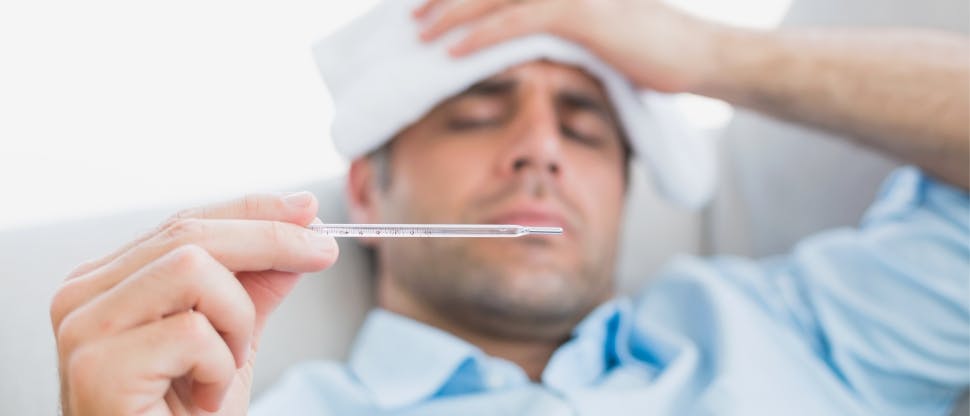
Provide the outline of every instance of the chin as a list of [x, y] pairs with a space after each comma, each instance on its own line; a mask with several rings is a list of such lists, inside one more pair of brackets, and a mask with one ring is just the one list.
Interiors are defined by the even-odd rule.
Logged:
[[580, 256], [563, 246], [531, 242], [512, 244], [505, 243], [480, 251], [479, 258], [493, 270], [493, 275], [499, 276], [509, 285], [516, 287], [530, 287], [536, 285], [545, 286], [558, 286], [580, 280], [582, 264], [578, 262]]
[[547, 237], [526, 236], [512, 239], [482, 239], [481, 244], [474, 249], [482, 256], [489, 258], [498, 263], [507, 263], [510, 268], [521, 269], [538, 269], [545, 268], [550, 269], [567, 267], [565, 264], [558, 264], [570, 259], [575, 260], [580, 259], [582, 255], [570, 246], [559, 243], [550, 242]]
[[600, 297], [590, 286], [591, 282], [584, 282], [579, 273], [570, 273], [554, 267], [539, 267], [528, 265], [509, 266], [497, 269], [492, 281], [477, 285], [480, 290], [466, 300], [477, 309], [474, 316], [487, 317], [498, 325], [494, 330], [515, 332], [515, 328], [527, 328], [522, 336], [534, 336], [548, 330], [552, 330], [562, 325], [572, 326], [586, 314], [591, 307], [595, 305]]
[[551, 264], [513, 264], [502, 268], [501, 281], [504, 291], [518, 297], [525, 296], [529, 297], [542, 298], [550, 296], [567, 296], [578, 287], [582, 287], [579, 274], [566, 271], [563, 267]]

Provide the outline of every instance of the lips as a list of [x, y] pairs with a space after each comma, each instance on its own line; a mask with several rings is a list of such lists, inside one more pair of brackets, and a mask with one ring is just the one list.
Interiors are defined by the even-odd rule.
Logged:
[[569, 228], [568, 223], [564, 217], [555, 210], [539, 208], [524, 207], [520, 208], [515, 208], [503, 211], [497, 215], [488, 219], [488, 223], [495, 224], [510, 224], [528, 226], [561, 227], [565, 230]]

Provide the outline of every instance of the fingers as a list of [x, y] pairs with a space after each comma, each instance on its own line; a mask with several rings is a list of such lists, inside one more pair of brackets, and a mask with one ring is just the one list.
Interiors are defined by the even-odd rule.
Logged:
[[171, 380], [184, 376], [192, 378], [191, 398], [193, 404], [209, 411], [217, 411], [236, 373], [232, 355], [216, 330], [201, 313], [186, 311], [93, 343], [78, 350], [69, 358], [67, 376], [72, 386], [70, 403], [75, 410], [84, 409], [78, 414], [130, 414], [148, 412], [155, 406], [162, 405], [156, 400], [169, 390]]
[[316, 215], [317, 207], [316, 198], [309, 192], [303, 191], [282, 196], [267, 194], [252, 194], [239, 199], [186, 210], [176, 216], [176, 220], [184, 218], [215, 219], [240, 219], [282, 221], [304, 226], [310, 223]]
[[310, 192], [302, 191], [283, 196], [267, 194], [251, 194], [235, 200], [199, 207], [187, 209], [176, 213], [154, 230], [145, 234], [117, 250], [98, 260], [86, 262], [78, 267], [68, 275], [67, 280], [76, 278], [104, 266], [127, 252], [133, 247], [153, 237], [160, 232], [181, 221], [189, 219], [240, 219], [278, 221], [287, 222], [305, 226], [313, 219], [316, 214], [318, 204], [315, 197]]
[[426, 41], [432, 40], [454, 28], [488, 14], [509, 3], [509, 0], [480, 0], [476, 1], [463, 1], [440, 6], [440, 13], [429, 26], [422, 30], [421, 34], [421, 38]]
[[56, 329], [64, 313], [75, 309], [95, 296], [106, 291], [143, 267], [169, 252], [186, 245], [195, 245], [200, 247], [231, 271], [251, 271], [274, 270], [300, 273], [325, 269], [336, 261], [338, 249], [333, 237], [323, 236], [301, 226], [274, 221], [185, 219], [174, 223], [154, 236], [136, 245], [110, 263], [81, 277], [68, 282], [61, 288], [52, 308], [52, 322]]
[[456, 2], [445, 4], [441, 1], [429, 1], [416, 10], [416, 16], [423, 17], [437, 7], [441, 14], [421, 32], [421, 38], [426, 41], [432, 40], [461, 25], [467, 24], [472, 25], [468, 34], [458, 43], [450, 48], [449, 52], [456, 57], [464, 56], [509, 39], [552, 29], [551, 24], [555, 19], [553, 13], [557, 12], [557, 1], [537, 1], [523, 2], [504, 0], [480, 0]]
[[428, 16], [434, 9], [448, 2], [448, 0], [426, 0], [422, 5], [415, 9], [412, 13], [414, 17], [419, 18], [424, 18]]
[[112, 264], [105, 267], [105, 271], [129, 273], [143, 266], [147, 259], [156, 258], [179, 247], [191, 244], [201, 246], [231, 271], [250, 271], [273, 270], [296, 272], [317, 271], [332, 265], [338, 248], [334, 239], [301, 226], [274, 221], [248, 220], [204, 220], [188, 219], [174, 224], [151, 239], [135, 247]]
[[[254, 345], [256, 326], [265, 322], [265, 316], [257, 317], [257, 310], [267, 314], [292, 289], [299, 273], [330, 267], [338, 253], [335, 241], [305, 228], [315, 217], [318, 202], [311, 194], [304, 192], [283, 197], [275, 195], [253, 195], [238, 200], [180, 212], [154, 230], [104, 258], [80, 265], [57, 291], [51, 305], [51, 317], [58, 345], [63, 397], [82, 397], [94, 404], [111, 396], [127, 402], [139, 398], [155, 398], [145, 406], [164, 406], [176, 390], [178, 400], [196, 401], [208, 410], [217, 408], [232, 377], [232, 370], [246, 363]], [[118, 386], [113, 389], [100, 385], [68, 371], [77, 366], [79, 374], [93, 374], [102, 368]], [[127, 407], [126, 413], [146, 411], [147, 407]], [[145, 390], [132, 392], [129, 382]], [[88, 392], [76, 396], [79, 385]], [[211, 355], [220, 351], [223, 359]]]
[[550, 22], [554, 21], [553, 15], [555, 2], [536, 2], [519, 4], [502, 8], [480, 19], [463, 39], [449, 49], [450, 54], [457, 57], [464, 56], [506, 40], [538, 32], [548, 31]]
[[77, 309], [65, 319], [58, 332], [59, 352], [63, 354], [96, 339], [107, 338], [166, 316], [192, 309], [203, 314], [223, 337], [235, 359], [237, 367], [241, 367], [248, 357], [254, 328], [255, 314], [253, 302], [234, 275], [199, 246], [184, 246], [164, 256], [136, 273], [126, 280]]

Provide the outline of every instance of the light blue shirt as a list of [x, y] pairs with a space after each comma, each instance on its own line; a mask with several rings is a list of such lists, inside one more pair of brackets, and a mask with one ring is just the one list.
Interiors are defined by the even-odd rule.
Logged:
[[254, 415], [692, 415], [873, 415], [946, 414], [970, 379], [970, 206], [967, 193], [929, 179], [912, 167], [895, 172], [858, 228], [832, 230], [804, 240], [788, 256], [760, 261], [728, 257], [708, 259], [682, 258], [674, 261], [639, 297], [617, 299], [597, 308], [574, 329], [573, 337], [555, 352], [538, 382], [531, 382], [517, 365], [485, 353], [446, 332], [383, 310], [374, 310], [367, 318], [347, 363], [311, 362], [292, 369], [279, 384], [261, 396], [251, 410]]

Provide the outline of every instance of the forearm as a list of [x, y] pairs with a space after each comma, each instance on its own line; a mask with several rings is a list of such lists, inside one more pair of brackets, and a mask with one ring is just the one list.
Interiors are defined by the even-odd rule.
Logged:
[[965, 189], [970, 185], [970, 47], [968, 38], [934, 31], [890, 29], [820, 30], [787, 30], [765, 33], [749, 32], [727, 29], [718, 42], [709, 82], [699, 85], [696, 92], [722, 99], [775, 117], [828, 129], [868, 146], [890, 154], [908, 163], [914, 163], [930, 173]]

